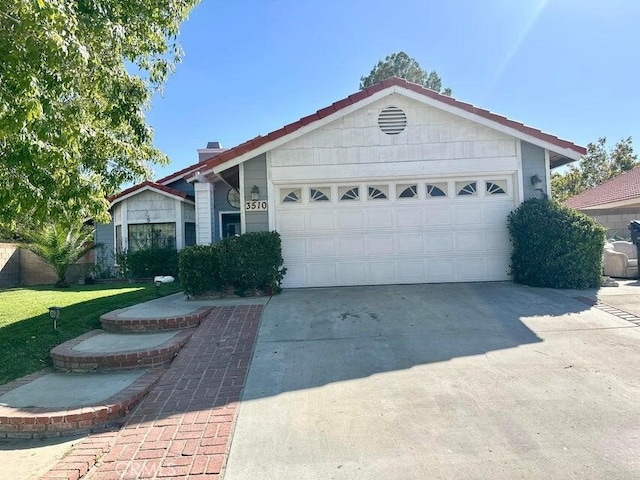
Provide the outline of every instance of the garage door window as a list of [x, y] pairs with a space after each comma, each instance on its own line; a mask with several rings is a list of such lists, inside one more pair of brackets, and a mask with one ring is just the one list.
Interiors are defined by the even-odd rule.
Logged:
[[388, 199], [388, 187], [380, 185], [381, 186], [368, 186], [368, 200], [381, 200]]
[[426, 184], [426, 192], [427, 198], [432, 197], [447, 197], [447, 183], [438, 183], [436, 184]]
[[418, 198], [418, 186], [415, 184], [411, 184], [409, 185], [397, 185], [396, 191], [398, 192], [398, 199], [403, 199]]
[[456, 190], [458, 196], [477, 196], [477, 187], [476, 182], [456, 182]]
[[300, 203], [301, 199], [301, 189], [280, 189], [281, 197], [283, 203]]
[[505, 195], [507, 192], [507, 188], [506, 181], [493, 180], [486, 182], [486, 191], [488, 195]]
[[339, 197], [341, 201], [359, 200], [359, 187], [341, 187], [339, 190]]
[[315, 202], [330, 201], [330, 187], [317, 187], [310, 189], [310, 198], [311, 202]]

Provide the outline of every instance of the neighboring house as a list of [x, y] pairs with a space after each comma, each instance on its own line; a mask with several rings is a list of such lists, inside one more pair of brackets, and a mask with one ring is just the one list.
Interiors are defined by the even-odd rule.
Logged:
[[281, 234], [286, 271], [284, 287], [301, 287], [504, 280], [508, 279], [511, 247], [506, 228], [506, 215], [527, 198], [550, 193], [550, 169], [581, 158], [586, 149], [551, 135], [398, 78], [391, 78], [357, 93], [267, 135], [260, 136], [229, 150], [198, 151], [200, 162], [154, 183], [141, 184], [113, 198], [114, 225], [104, 227], [106, 244], [130, 246], [132, 235], [144, 228], [141, 224], [163, 224], [161, 228], [174, 233], [177, 247], [194, 243], [187, 235], [195, 229], [195, 243], [208, 244], [235, 233], [275, 230]]
[[640, 165], [632, 170], [616, 177], [602, 184], [568, 199], [564, 203], [568, 206], [577, 210], [591, 217], [607, 229], [607, 238], [619, 237], [630, 238], [628, 227], [631, 220], [640, 219]]

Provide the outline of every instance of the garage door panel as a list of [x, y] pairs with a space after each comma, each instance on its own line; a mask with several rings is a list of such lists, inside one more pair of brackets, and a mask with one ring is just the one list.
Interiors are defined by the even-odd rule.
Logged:
[[486, 238], [487, 250], [494, 251], [499, 250], [503, 251], [509, 248], [510, 242], [509, 237], [506, 229], [499, 229], [501, 230], [490, 231], [485, 233]]
[[468, 281], [481, 280], [486, 277], [486, 260], [483, 258], [457, 258], [455, 262], [456, 270], [456, 276], [458, 281]]
[[483, 223], [483, 210], [479, 205], [474, 205], [469, 201], [468, 204], [462, 205], [457, 205], [455, 208], [455, 212], [454, 216], [456, 225], [477, 225]]
[[423, 234], [417, 233], [415, 234], [400, 234], [396, 235], [397, 252], [401, 254], [414, 253], [423, 253]]
[[486, 250], [485, 231], [472, 231], [460, 232], [455, 234], [455, 243], [457, 252], [482, 251]]
[[332, 237], [322, 237], [318, 238], [308, 238], [309, 254], [312, 256], [331, 255], [335, 255], [335, 239]]
[[338, 263], [338, 273], [341, 285], [361, 285], [366, 283], [366, 262], [350, 262], [346, 263]]
[[427, 252], [449, 252], [453, 251], [453, 233], [447, 232], [429, 232], [426, 234], [427, 244]]
[[308, 265], [307, 270], [309, 282], [315, 286], [330, 286], [338, 284], [336, 277], [336, 265], [332, 263], [313, 263]]
[[352, 236], [354, 237], [338, 237], [337, 242], [337, 254], [341, 256], [360, 256], [365, 254], [365, 244], [364, 237]]
[[337, 211], [338, 221], [338, 228], [342, 230], [364, 229], [363, 211], [359, 210], [348, 210], [346, 211]]
[[312, 231], [333, 231], [335, 227], [334, 226], [334, 214], [332, 211], [326, 212], [315, 212], [314, 210], [313, 214], [307, 214], [308, 224], [308, 229]]
[[427, 278], [431, 281], [453, 281], [455, 274], [455, 259], [452, 258], [448, 259], [430, 259], [426, 261]]
[[513, 204], [501, 204], [499, 205], [488, 205], [483, 208], [483, 223], [486, 225], [505, 225], [507, 216], [513, 208]]
[[497, 280], [502, 280], [507, 276], [509, 272], [510, 264], [509, 257], [501, 256], [497, 256], [493, 257], [487, 257], [487, 274], [490, 279]]
[[286, 265], [287, 271], [283, 281], [283, 286], [288, 287], [294, 287], [304, 285], [308, 285], [306, 273], [306, 265], [292, 265], [285, 261]]
[[401, 261], [396, 263], [396, 278], [398, 283], [419, 282], [425, 278], [424, 263], [421, 261]]
[[394, 273], [394, 262], [372, 262], [367, 265], [368, 267], [368, 279], [371, 284], [380, 284], [389, 283], [389, 279], [393, 278], [395, 282]]
[[422, 210], [420, 206], [417, 206], [413, 208], [398, 208], [396, 211], [397, 226], [401, 228], [406, 227], [422, 227]]
[[281, 240], [283, 255], [284, 258], [299, 257], [304, 257], [306, 254], [306, 238], [300, 238], [283, 236]]
[[305, 232], [305, 212], [297, 212], [295, 213], [285, 213], [281, 214], [278, 222], [279, 228], [280, 233], [297, 232]]
[[390, 255], [394, 254], [394, 243], [392, 235], [388, 235], [384, 236], [370, 236], [365, 238], [366, 252], [367, 254], [382, 255]]
[[453, 224], [453, 220], [452, 209], [450, 206], [437, 206], [428, 204], [423, 206], [424, 217], [425, 219], [425, 224], [429, 226], [449, 226]]
[[387, 209], [375, 208], [377, 209], [372, 209], [366, 212], [367, 224], [370, 229], [381, 228], [393, 228], [393, 209]]

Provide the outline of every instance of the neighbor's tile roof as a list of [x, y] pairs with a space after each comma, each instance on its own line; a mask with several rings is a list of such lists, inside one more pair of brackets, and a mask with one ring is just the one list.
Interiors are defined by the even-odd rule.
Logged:
[[[495, 122], [562, 148], [572, 150], [581, 155], [586, 154], [586, 149], [571, 142], [541, 131], [505, 117], [460, 101], [448, 96], [440, 94], [435, 91], [397, 77], [391, 77], [334, 103], [329, 106], [299, 120], [272, 132], [265, 136], [259, 136], [202, 162], [202, 166], [206, 169], [213, 168], [293, 132], [301, 128], [359, 102], [389, 87], [398, 86], [418, 93], [444, 103]], [[186, 171], [193, 167], [187, 167]]]
[[119, 198], [127, 195], [141, 189], [145, 187], [149, 187], [186, 199], [190, 197], [188, 194], [179, 190], [168, 187], [155, 182], [145, 181], [137, 185], [131, 187], [109, 198], [108, 201], [112, 203]]
[[577, 209], [581, 209], [599, 206], [606, 206], [607, 204], [636, 199], [640, 200], [640, 165], [632, 170], [616, 177], [602, 184], [568, 199], [564, 203], [568, 206]]

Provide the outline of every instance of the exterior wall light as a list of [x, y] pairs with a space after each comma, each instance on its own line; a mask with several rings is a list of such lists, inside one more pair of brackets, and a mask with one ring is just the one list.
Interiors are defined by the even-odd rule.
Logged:
[[254, 185], [252, 189], [251, 190], [251, 200], [254, 201], [259, 200], [259, 197], [260, 191], [257, 185]]
[[541, 190], [542, 181], [539, 176], [539, 175], [536, 174], [530, 177], [531, 184], [535, 190]]
[[54, 306], [50, 307], [48, 307], [50, 318], [52, 319], [53, 329], [53, 330], [57, 330], [57, 320], [59, 319], [60, 315], [60, 307]]

